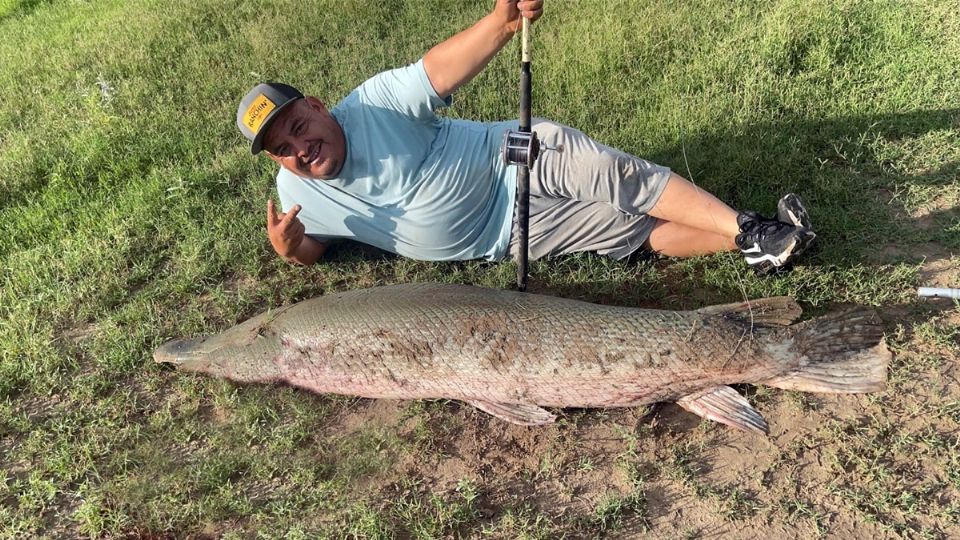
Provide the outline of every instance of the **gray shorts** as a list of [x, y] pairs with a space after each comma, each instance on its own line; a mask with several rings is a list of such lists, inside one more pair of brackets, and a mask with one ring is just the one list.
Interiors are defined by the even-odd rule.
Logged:
[[[542, 144], [552, 147], [563, 146], [563, 152], [543, 150], [530, 172], [529, 258], [533, 260], [546, 256], [583, 251], [592, 251], [618, 259], [625, 258], [643, 246], [658, 220], [646, 214], [658, 201], [670, 175], [671, 170], [601, 144], [575, 129], [538, 118], [531, 125]], [[515, 260], [518, 253], [517, 219], [515, 211], [509, 250]]]

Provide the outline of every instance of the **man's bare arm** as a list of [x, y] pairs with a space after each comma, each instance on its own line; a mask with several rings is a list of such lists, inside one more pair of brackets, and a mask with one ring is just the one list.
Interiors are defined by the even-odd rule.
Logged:
[[516, 33], [521, 15], [534, 21], [539, 18], [543, 10], [543, 0], [497, 0], [493, 11], [469, 28], [462, 31], [432, 48], [423, 58], [424, 68], [434, 89], [441, 98], [445, 98], [477, 75]]
[[328, 243], [315, 240], [309, 236], [305, 236], [294, 252], [291, 256], [284, 257], [287, 261], [303, 265], [312, 265], [323, 256], [328, 246]]

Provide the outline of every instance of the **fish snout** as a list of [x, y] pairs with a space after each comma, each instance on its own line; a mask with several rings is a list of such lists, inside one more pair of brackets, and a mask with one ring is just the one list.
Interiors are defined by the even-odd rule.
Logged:
[[196, 359], [200, 351], [200, 346], [205, 340], [205, 338], [188, 338], [173, 340], [164, 344], [154, 352], [154, 360], [158, 363], [170, 363], [176, 365], [180, 365], [187, 361]]

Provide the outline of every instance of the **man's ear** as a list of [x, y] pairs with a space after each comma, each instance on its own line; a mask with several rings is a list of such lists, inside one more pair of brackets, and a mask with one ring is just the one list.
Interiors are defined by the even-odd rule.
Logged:
[[326, 109], [324, 102], [317, 98], [313, 96], [308, 96], [304, 98], [308, 104], [313, 108], [320, 111], [325, 111]]
[[294, 170], [287, 166], [281, 158], [264, 150], [262, 153], [266, 154], [269, 158], [279, 165], [281, 168], [285, 169], [294, 174], [298, 174], [298, 171]]
[[262, 153], [266, 154], [270, 159], [274, 161], [278, 164], [282, 166], [283, 166], [283, 162], [282, 161], [279, 157], [264, 149]]

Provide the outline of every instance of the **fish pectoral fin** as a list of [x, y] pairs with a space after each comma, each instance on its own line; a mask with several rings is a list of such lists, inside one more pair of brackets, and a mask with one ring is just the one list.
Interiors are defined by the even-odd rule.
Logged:
[[680, 398], [676, 403], [685, 409], [701, 417], [725, 424], [746, 431], [753, 431], [765, 434], [769, 432], [768, 425], [762, 417], [741, 394], [729, 386], [721, 385]]
[[519, 404], [501, 403], [478, 400], [466, 400], [467, 403], [491, 415], [511, 423], [522, 425], [543, 425], [552, 423], [556, 420], [556, 416], [544, 409], [538, 406], [530, 404]]

